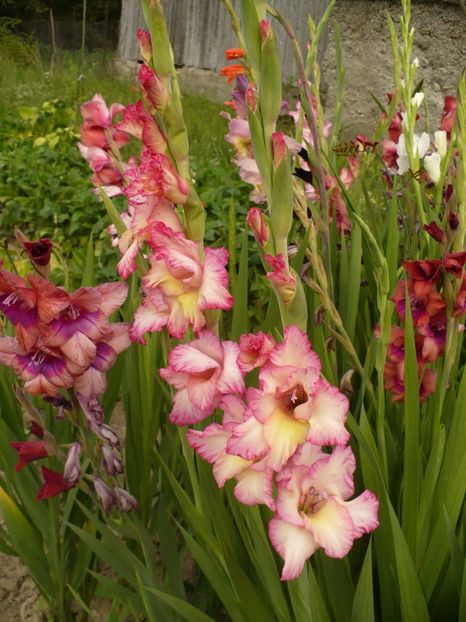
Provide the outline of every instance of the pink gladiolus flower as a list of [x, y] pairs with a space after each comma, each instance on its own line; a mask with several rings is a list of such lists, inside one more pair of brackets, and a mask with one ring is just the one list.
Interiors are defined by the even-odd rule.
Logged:
[[[267, 448], [267, 465], [276, 471], [280, 470], [301, 444], [308, 441], [318, 445], [343, 445], [348, 442], [349, 434], [344, 426], [348, 409], [348, 399], [320, 376], [321, 363], [317, 355], [312, 350], [308, 337], [295, 326], [290, 326], [285, 331], [284, 341], [269, 352], [267, 363], [259, 371], [259, 389], [251, 388], [247, 390], [247, 399], [251, 412], [258, 421], [263, 424], [263, 433]], [[256, 440], [245, 436], [238, 441], [236, 448], [239, 455], [246, 458], [264, 456], [264, 447]], [[234, 430], [234, 435], [238, 435], [238, 430]]]
[[227, 289], [228, 283], [228, 276], [224, 267], [228, 259], [227, 251], [222, 248], [214, 249], [206, 246], [204, 261], [200, 259], [198, 246], [179, 232], [175, 232], [160, 221], [154, 225], [152, 238], [149, 243], [154, 252], [151, 258], [152, 266], [142, 280], [146, 296], [142, 304], [136, 312], [131, 334], [133, 340], [143, 342], [143, 333], [157, 331], [166, 326], [173, 337], [181, 338], [191, 325], [196, 333], [205, 326], [204, 312], [208, 309], [222, 309], [227, 310], [231, 308], [233, 300]]
[[272, 267], [272, 271], [267, 273], [267, 276], [276, 289], [285, 304], [289, 304], [293, 299], [296, 293], [296, 280], [285, 263], [284, 257], [282, 253], [275, 256], [268, 254], [265, 255], [266, 262]]
[[169, 355], [169, 367], [160, 370], [160, 376], [177, 390], [173, 403], [173, 408], [169, 417], [171, 422], [180, 425], [192, 424], [201, 421], [213, 413], [224, 395], [244, 392], [244, 381], [236, 361], [239, 351], [238, 345], [230, 341], [221, 342], [215, 334], [207, 330], [203, 330], [195, 341], [175, 347]]
[[[234, 477], [238, 480], [233, 492], [240, 502], [247, 505], [264, 504], [274, 510], [275, 506], [273, 495], [273, 470], [267, 467], [264, 460], [255, 461], [242, 458], [229, 450], [229, 444], [232, 438], [232, 433], [235, 427], [245, 423], [245, 406], [242, 400], [232, 395], [224, 396], [221, 407], [224, 411], [223, 421], [222, 425], [215, 423], [209, 425], [203, 431], [193, 430], [188, 430], [188, 440], [190, 444], [203, 459], [212, 464], [214, 477], [219, 487], [223, 487], [226, 481]], [[254, 417], [248, 417], [246, 425], [255, 424], [261, 434], [260, 426]]]
[[168, 101], [168, 93], [163, 83], [153, 70], [147, 65], [143, 64], [140, 68], [138, 78], [146, 98], [150, 105], [159, 112], [163, 112]]
[[124, 111], [124, 105], [117, 103], [113, 103], [109, 110], [100, 94], [96, 94], [91, 100], [82, 104], [81, 111], [84, 121], [81, 127], [81, 139], [83, 144], [89, 147], [98, 147], [108, 149], [110, 148], [109, 141], [113, 141], [117, 147], [120, 147], [128, 142], [128, 136], [111, 126], [115, 118]]
[[160, 153], [153, 154], [147, 147], [142, 153], [140, 165], [128, 168], [126, 174], [129, 180], [129, 184], [124, 191], [126, 195], [136, 203], [142, 203], [146, 201], [148, 196], [154, 195], [160, 198], [166, 198], [174, 203], [182, 204], [186, 202], [189, 192], [189, 188], [186, 182], [177, 173], [167, 157]]
[[165, 136], [155, 120], [145, 109], [142, 101], [138, 101], [137, 104], [131, 104], [126, 107], [122, 119], [115, 127], [124, 132], [142, 141], [151, 153], [165, 153], [167, 145]]
[[307, 444], [290, 462], [277, 477], [278, 497], [276, 504], [276, 515], [271, 521], [269, 527], [269, 536], [274, 547], [285, 562], [282, 574], [282, 580], [292, 580], [299, 576], [307, 559], [319, 548], [323, 548], [329, 557], [342, 558], [348, 554], [355, 539], [376, 529], [378, 525], [378, 501], [375, 495], [367, 490], [353, 500], [347, 501], [354, 493], [353, 474], [356, 466], [354, 457], [350, 447], [336, 447], [331, 454], [324, 454], [320, 448]]
[[121, 236], [117, 243], [123, 256], [117, 266], [118, 272], [122, 278], [126, 278], [135, 270], [136, 266], [135, 261], [139, 251], [145, 242], [151, 240], [154, 226], [158, 222], [162, 222], [176, 232], [182, 232], [182, 226], [178, 216], [172, 203], [165, 199], [159, 199], [153, 195], [148, 197], [145, 204], [137, 205], [130, 205], [128, 211], [124, 215], [127, 229]]
[[260, 246], [264, 246], [267, 242], [269, 238], [269, 230], [262, 211], [258, 208], [251, 208], [248, 212], [247, 216], [246, 221], [248, 225], [254, 234], [257, 241]]
[[243, 374], [247, 373], [258, 367], [263, 367], [268, 360], [270, 353], [277, 344], [274, 338], [262, 332], [255, 334], [241, 335], [240, 340], [240, 352], [238, 358], [238, 365]]

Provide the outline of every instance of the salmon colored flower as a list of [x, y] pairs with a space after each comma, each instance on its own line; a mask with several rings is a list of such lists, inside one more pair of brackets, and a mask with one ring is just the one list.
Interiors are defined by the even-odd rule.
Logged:
[[225, 50], [225, 56], [227, 60], [235, 60], [239, 59], [244, 58], [245, 54], [243, 50], [240, 48], [230, 48]]
[[251, 208], [248, 212], [247, 216], [246, 221], [248, 225], [254, 234], [258, 244], [263, 247], [267, 242], [270, 236], [269, 229], [266, 222], [262, 211], [258, 208]]
[[241, 75], [246, 74], [246, 69], [243, 65], [239, 64], [234, 64], [222, 68], [220, 71], [221, 75], [227, 78], [227, 82], [230, 83], [237, 77]]
[[341, 558], [347, 555], [352, 547], [354, 540], [378, 527], [378, 501], [375, 495], [367, 490], [353, 500], [347, 501], [354, 493], [353, 475], [356, 467], [355, 459], [350, 447], [337, 447], [329, 454], [323, 453], [320, 448], [307, 444], [300, 451], [281, 472], [277, 477], [278, 497], [276, 503], [276, 515], [271, 521], [269, 527], [269, 536], [274, 547], [285, 562], [282, 574], [282, 580], [292, 580], [299, 576], [307, 559], [319, 548], [323, 548], [328, 557]]
[[220, 403], [222, 396], [230, 394], [242, 394], [244, 390], [244, 383], [242, 375], [236, 361], [239, 353], [239, 348], [237, 344], [231, 341], [220, 341], [216, 335], [210, 331], [204, 329], [196, 340], [175, 347], [169, 354], [169, 364], [167, 368], [160, 369], [160, 376], [177, 390], [173, 402], [173, 408], [169, 417], [171, 422], [180, 425], [184, 425], [196, 423], [211, 415]]

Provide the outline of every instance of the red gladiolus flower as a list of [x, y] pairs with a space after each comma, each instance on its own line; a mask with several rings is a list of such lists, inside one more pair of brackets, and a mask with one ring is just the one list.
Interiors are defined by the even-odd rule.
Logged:
[[48, 453], [43, 441], [25, 441], [21, 442], [10, 442], [10, 446], [17, 451], [19, 459], [14, 470], [19, 471], [33, 461], [48, 457]]
[[65, 483], [63, 476], [63, 474], [45, 467], [41, 467], [44, 483], [36, 497], [36, 501], [38, 501], [56, 496], [57, 495], [68, 490], [73, 487]]
[[451, 96], [446, 96], [444, 100], [444, 107], [440, 124], [440, 128], [446, 132], [449, 138], [455, 121], [457, 103], [455, 97]]
[[228, 83], [231, 83], [237, 76], [242, 75], [246, 73], [246, 69], [243, 65], [239, 64], [234, 64], [229, 66], [224, 67], [220, 70], [220, 74], [226, 77]]
[[453, 253], [447, 253], [444, 258], [444, 267], [446, 272], [453, 274], [455, 278], [460, 278], [462, 274], [463, 268], [466, 262], [466, 250], [461, 252]]
[[244, 58], [245, 54], [243, 50], [240, 48], [230, 48], [225, 50], [225, 56], [227, 60], [235, 60], [239, 59]]

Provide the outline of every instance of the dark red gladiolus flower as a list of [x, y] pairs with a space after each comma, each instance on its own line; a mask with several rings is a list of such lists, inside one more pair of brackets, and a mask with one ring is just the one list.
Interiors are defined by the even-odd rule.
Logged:
[[427, 260], [423, 261], [407, 261], [403, 262], [403, 265], [410, 279], [410, 280], [421, 281], [427, 281], [432, 283], [436, 281], [440, 273], [441, 265], [442, 262], [438, 260]]
[[435, 221], [433, 221], [429, 224], [424, 226], [425, 231], [435, 240], [440, 243], [445, 239], [445, 234], [444, 232]]
[[17, 451], [19, 459], [14, 470], [19, 471], [33, 461], [48, 457], [48, 453], [43, 441], [25, 441], [21, 442], [10, 442], [10, 446]]
[[35, 500], [38, 501], [53, 497], [72, 488], [73, 487], [65, 483], [63, 476], [63, 474], [41, 466], [44, 483], [38, 493]]
[[34, 241], [24, 241], [24, 247], [29, 257], [33, 263], [41, 266], [45, 266], [49, 265], [53, 244], [48, 238], [41, 238], [40, 240]]
[[444, 267], [446, 272], [453, 274], [455, 278], [460, 278], [462, 274], [463, 268], [466, 262], [466, 250], [461, 252], [451, 253], [447, 253], [444, 258]]

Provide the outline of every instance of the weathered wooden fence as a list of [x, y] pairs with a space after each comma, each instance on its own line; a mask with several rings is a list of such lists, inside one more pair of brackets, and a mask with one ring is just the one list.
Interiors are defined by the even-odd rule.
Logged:
[[[220, 0], [162, 0], [174, 51], [176, 65], [218, 71], [225, 63], [223, 49], [236, 45], [228, 14]], [[275, 0], [271, 4], [290, 20], [303, 47], [308, 38], [308, 15], [312, 15], [315, 20], [319, 20], [330, 0]], [[118, 53], [120, 57], [126, 60], [137, 60], [139, 55], [137, 41], [135, 36], [136, 28], [145, 26], [139, 0], [122, 0], [122, 10], [120, 26]], [[295, 74], [292, 47], [281, 29], [277, 28], [283, 72], [286, 79]], [[326, 43], [326, 33], [322, 42], [320, 53], [324, 51]], [[238, 8], [239, 0], [234, 0], [233, 5]]]

